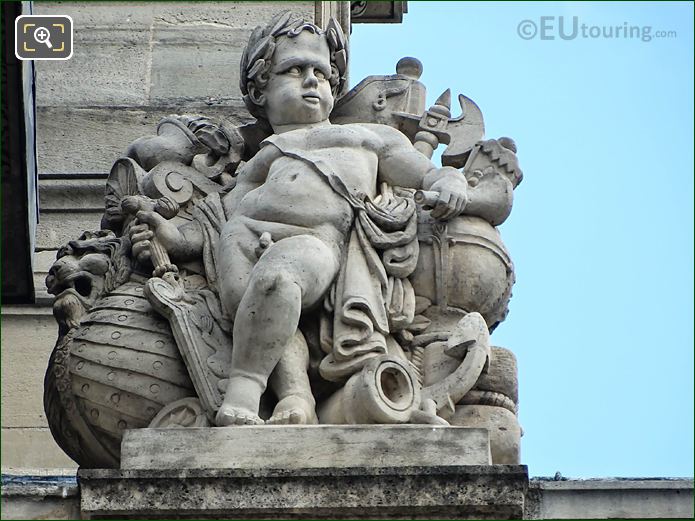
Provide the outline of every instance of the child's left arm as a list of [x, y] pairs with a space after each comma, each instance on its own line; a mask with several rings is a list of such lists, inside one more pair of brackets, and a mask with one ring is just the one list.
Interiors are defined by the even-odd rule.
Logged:
[[467, 182], [462, 172], [452, 167], [437, 168], [431, 161], [413, 147], [407, 137], [400, 132], [390, 127], [383, 126], [380, 130], [379, 134], [382, 139], [381, 146], [378, 151], [378, 172], [379, 180], [390, 185], [419, 189], [435, 191], [439, 193], [439, 198], [431, 213], [432, 217], [441, 220], [448, 220], [462, 213], [467, 202]]

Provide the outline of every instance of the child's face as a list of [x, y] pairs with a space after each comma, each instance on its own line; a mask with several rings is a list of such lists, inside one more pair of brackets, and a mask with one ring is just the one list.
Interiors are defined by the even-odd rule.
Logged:
[[268, 119], [272, 126], [283, 125], [298, 125], [316, 123], [327, 120], [332, 109], [334, 101], [329, 80], [331, 69], [329, 57], [330, 51], [325, 37], [314, 34], [308, 31], [302, 31], [298, 36], [291, 38], [284, 36], [278, 39], [272, 62], [270, 78], [263, 92], [265, 99], [264, 105]]

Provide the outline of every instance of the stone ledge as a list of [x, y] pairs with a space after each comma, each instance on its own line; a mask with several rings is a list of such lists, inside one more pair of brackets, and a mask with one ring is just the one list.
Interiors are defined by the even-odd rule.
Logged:
[[44, 175], [39, 178], [39, 192], [40, 206], [42, 215], [49, 212], [67, 212], [71, 213], [82, 212], [104, 212], [104, 200], [106, 185], [106, 175], [98, 176], [91, 174], [77, 174], [69, 177], [65, 176], [61, 179], [52, 178]]
[[[35, 305], [2, 305], [2, 316], [27, 316], [31, 317], [38, 316], [52, 316], [52, 309], [50, 305], [45, 305], [41, 306]], [[57, 329], [56, 331], [56, 338], [57, 336]]]
[[683, 518], [692, 519], [694, 514], [693, 501], [693, 479], [687, 478], [597, 478], [580, 480], [574, 479], [557, 481], [535, 478], [530, 481], [525, 507], [525, 519], [602, 519], [611, 518], [634, 519], [663, 518]]
[[356, 519], [360, 518], [517, 519], [523, 516], [524, 499], [528, 484], [527, 466], [503, 465], [470, 466], [444, 466], [381, 468], [359, 468], [220, 470], [79, 470], [78, 477], [82, 493], [81, 502], [82, 516], [89, 518], [194, 518], [198, 519], [309, 518]]
[[124, 155], [129, 144], [140, 137], [156, 134], [157, 125], [162, 118], [172, 114], [198, 114], [216, 119], [225, 119], [233, 125], [241, 125], [252, 121], [240, 97], [226, 100], [210, 100], [206, 103], [200, 100], [182, 98], [177, 101], [161, 105], [139, 106], [37, 106], [37, 147], [39, 155], [39, 175], [55, 173], [86, 172], [109, 172], [115, 160]]
[[57, 475], [49, 474], [49, 470], [41, 469], [46, 475], [27, 475], [25, 474], [17, 475], [2, 473], [2, 496], [28, 496], [37, 499], [43, 497], [76, 497], [78, 494], [78, 487], [75, 476], [75, 472], [73, 469], [70, 475], [70, 469], [64, 469], [61, 475]]
[[622, 491], [629, 490], [693, 490], [694, 482], [692, 478], [655, 478], [599, 478], [577, 479], [547, 480], [536, 478], [531, 479], [531, 485], [547, 491], [570, 491], [589, 490], [593, 491], [602, 490], [618, 490]]
[[417, 425], [347, 425], [275, 426], [268, 425], [227, 428], [137, 429], [126, 431], [122, 444], [121, 469], [223, 469], [248, 470], [278, 468], [285, 470], [315, 468], [373, 468], [425, 466], [440, 467], [474, 465], [486, 465], [491, 463], [489, 437], [487, 429]]
[[3, 469], [2, 482], [2, 519], [80, 519], [79, 502], [79, 492], [73, 469], [72, 475], [18, 475], [6, 474]]

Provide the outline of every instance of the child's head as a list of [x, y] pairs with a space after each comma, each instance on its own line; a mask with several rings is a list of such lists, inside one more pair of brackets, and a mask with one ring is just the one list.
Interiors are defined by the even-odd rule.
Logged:
[[251, 35], [241, 58], [240, 86], [247, 109], [258, 119], [269, 121], [271, 125], [282, 124], [310, 124], [327, 119], [336, 96], [342, 89], [346, 79], [347, 59], [344, 36], [338, 24], [332, 18], [325, 32], [318, 27], [289, 12], [277, 16], [265, 27], [257, 27]]

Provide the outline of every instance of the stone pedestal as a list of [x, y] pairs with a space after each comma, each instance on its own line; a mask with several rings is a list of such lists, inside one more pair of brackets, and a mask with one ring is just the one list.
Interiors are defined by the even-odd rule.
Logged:
[[273, 469], [239, 470], [226, 469], [194, 470], [81, 470], [78, 474], [81, 490], [81, 509], [84, 518], [180, 518], [203, 519], [340, 518], [479, 519], [519, 519], [523, 517], [524, 498], [528, 482], [527, 467], [499, 465], [495, 466], [447, 466], [372, 468]]
[[82, 515], [87, 518], [349, 518], [453, 518], [486, 519], [522, 518], [528, 482], [527, 467], [514, 465], [490, 465], [489, 439], [486, 430], [455, 427], [410, 426], [324, 426], [211, 428], [207, 429], [146, 429], [129, 431], [124, 438], [122, 449], [122, 470], [79, 470]]
[[250, 426], [227, 428], [142, 429], [126, 431], [122, 442], [121, 469], [225, 469], [246, 470], [265, 469], [352, 468], [400, 468], [414, 466], [444, 466], [485, 465], [491, 463], [489, 437], [486, 429], [455, 427], [408, 425], [339, 426], [331, 425], [307, 426]]

